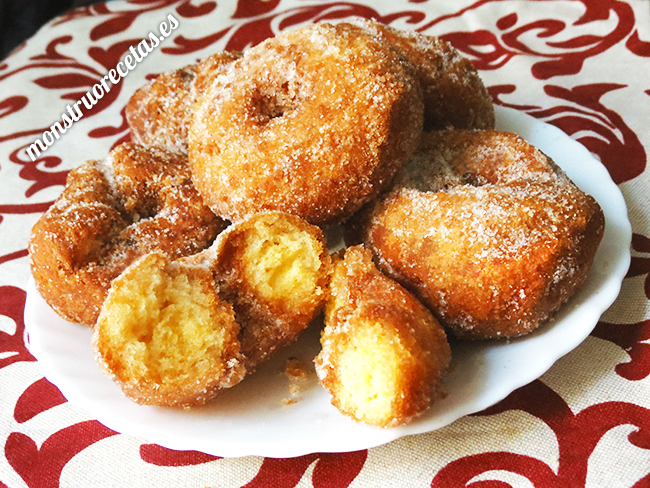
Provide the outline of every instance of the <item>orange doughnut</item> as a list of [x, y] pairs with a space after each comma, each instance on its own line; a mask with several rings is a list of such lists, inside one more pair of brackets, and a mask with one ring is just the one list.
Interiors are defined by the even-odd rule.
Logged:
[[219, 215], [232, 220], [240, 220], [262, 210], [275, 210], [295, 214], [314, 224], [332, 223], [345, 219], [384, 188], [415, 148], [421, 132], [423, 112], [420, 87], [411, 75], [412, 67], [387, 45], [351, 24], [318, 24], [283, 33], [250, 49], [217, 77], [195, 109], [189, 132], [189, 155], [195, 184], [209, 206]]
[[363, 19], [355, 19], [353, 23], [389, 43], [409, 60], [415, 67], [417, 77], [422, 87], [424, 100], [424, 130], [437, 130], [450, 128], [465, 129], [493, 129], [495, 120], [493, 103], [476, 69], [469, 60], [463, 56], [447, 42], [441, 39], [415, 32], [398, 30], [375, 21]]
[[417, 294], [448, 330], [457, 337], [475, 339], [518, 336], [530, 332], [547, 319], [580, 288], [587, 276], [603, 233], [604, 219], [602, 211], [595, 200], [578, 189], [547, 156], [514, 134], [495, 131], [443, 131], [427, 135], [417, 153], [396, 179], [396, 188], [370, 214], [370, 218], [360, 225], [365, 241], [375, 252], [380, 268]]
[[192, 254], [208, 247], [225, 224], [204, 205], [192, 183], [186, 157], [157, 148], [145, 148], [129, 142], [115, 148], [105, 161], [89, 161], [70, 172], [63, 193], [34, 226], [29, 246], [32, 271], [38, 290], [50, 306], [66, 320], [91, 325], [95, 324], [99, 311], [113, 279], [138, 257], [153, 250], [160, 250], [175, 258]]

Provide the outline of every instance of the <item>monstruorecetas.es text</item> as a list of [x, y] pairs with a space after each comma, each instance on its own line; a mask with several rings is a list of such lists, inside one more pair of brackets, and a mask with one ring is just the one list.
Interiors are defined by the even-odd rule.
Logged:
[[177, 19], [170, 13], [165, 21], [161, 22], [158, 35], [152, 32], [136, 46], [130, 46], [129, 51], [117, 65], [104, 76], [76, 102], [66, 106], [66, 111], [61, 116], [60, 121], [56, 122], [37, 139], [27, 147], [27, 153], [33, 162], [69, 129], [72, 125], [83, 117], [84, 109], [89, 110], [93, 108], [104, 95], [110, 91], [111, 87], [116, 85], [163, 41], [179, 26]]

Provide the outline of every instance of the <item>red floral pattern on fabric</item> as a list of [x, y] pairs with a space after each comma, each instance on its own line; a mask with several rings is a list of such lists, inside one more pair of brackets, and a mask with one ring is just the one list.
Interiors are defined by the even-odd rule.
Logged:
[[23, 433], [15, 432], [10, 434], [4, 447], [5, 456], [10, 465], [21, 477], [30, 488], [55, 488], [59, 486], [59, 480], [62, 470], [71, 458], [91, 445], [105, 438], [117, 434], [95, 421], [82, 422], [61, 430], [49, 437], [39, 448], [33, 440]]
[[622, 377], [631, 381], [638, 381], [650, 377], [650, 343], [646, 342], [650, 340], [650, 320], [646, 320], [641, 322], [632, 324], [618, 324], [603, 322], [599, 322], [592, 333], [593, 336], [609, 341], [617, 345], [627, 352], [630, 358], [629, 361], [618, 364], [615, 368], [615, 372]]
[[[650, 299], [650, 257], [632, 256], [629, 270], [626, 276], [631, 277], [646, 275], [644, 282], [644, 291], [647, 298]], [[632, 248], [640, 254], [650, 254], [650, 238], [639, 234], [633, 234], [632, 239]]]
[[[35, 361], [35, 359], [27, 349], [24, 341], [25, 329], [22, 310], [23, 311], [25, 304], [26, 293], [21, 289], [15, 287], [5, 286], [0, 288], [0, 315], [7, 317], [15, 323], [15, 331], [11, 334], [4, 332], [0, 329], [0, 368], [2, 368], [19, 361]], [[7, 257], [0, 257], [2, 259]]]
[[432, 488], [440, 488], [468, 486], [471, 479], [482, 473], [494, 470], [503, 470], [517, 473], [527, 478], [534, 486], [553, 487], [576, 487], [585, 485], [589, 458], [601, 438], [611, 429], [620, 425], [630, 424], [636, 428], [628, 437], [630, 443], [642, 449], [650, 449], [650, 410], [630, 403], [616, 402], [607, 402], [589, 406], [575, 415], [560, 396], [537, 379], [530, 384], [515, 391], [501, 402], [477, 415], [494, 415], [510, 410], [520, 410], [528, 413], [543, 421], [556, 435], [559, 448], [559, 467], [556, 474], [550, 467], [541, 461], [530, 457], [506, 452], [485, 453], [466, 457], [453, 462], [438, 472], [431, 484]]
[[148, 463], [159, 466], [192, 466], [216, 460], [221, 458], [196, 451], [178, 451], [172, 450], [153, 444], [143, 444], [140, 448], [140, 455], [143, 460]]
[[27, 387], [16, 403], [14, 411], [14, 418], [19, 423], [24, 423], [41, 413], [66, 402], [65, 398], [57, 388], [43, 377]]
[[[450, 42], [458, 49], [474, 59], [478, 69], [499, 69], [517, 55], [533, 56], [544, 59], [532, 65], [531, 73], [534, 77], [545, 80], [558, 76], [564, 76], [579, 73], [586, 60], [604, 52], [630, 36], [629, 46], [632, 52], [643, 52], [648, 46], [638, 40], [638, 34], [634, 31], [635, 17], [633, 10], [627, 3], [615, 0], [586, 1], [574, 0], [576, 4], [581, 2], [586, 9], [584, 15], [576, 21], [575, 26], [615, 17], [619, 20], [607, 35], [579, 35], [563, 41], [549, 41], [536, 50], [523, 39], [535, 34], [536, 39], [553, 39], [557, 34], [566, 32], [568, 27], [565, 21], [549, 18], [536, 20], [532, 22], [520, 23], [517, 13], [508, 14], [497, 21], [496, 26], [500, 32], [481, 30], [473, 32], [460, 32], [450, 33], [440, 36]], [[550, 6], [546, 13], [553, 15]], [[478, 2], [475, 7], [486, 2]], [[541, 0], [549, 3], [554, 0]]]
[[316, 462], [312, 477], [313, 488], [347, 488], [361, 470], [367, 457], [367, 450], [343, 454], [314, 454], [303, 456], [293, 459], [281, 459], [265, 458], [256, 477], [241, 488], [264, 488], [273, 483], [274, 488], [292, 488], [296, 486], [309, 466]]

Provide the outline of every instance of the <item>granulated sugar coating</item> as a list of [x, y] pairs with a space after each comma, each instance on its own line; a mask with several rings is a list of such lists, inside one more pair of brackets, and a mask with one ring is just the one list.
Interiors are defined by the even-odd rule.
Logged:
[[238, 221], [260, 210], [280, 210], [300, 216], [312, 223], [333, 223], [348, 217], [385, 187], [415, 148], [422, 130], [423, 110], [420, 84], [410, 75], [412, 67], [382, 41], [349, 24], [318, 24], [283, 33], [250, 49], [215, 80], [195, 109], [189, 132], [189, 153], [195, 185], [216, 214]]
[[159, 147], [178, 152], [187, 153], [187, 138], [188, 128], [193, 112], [193, 105], [206, 91], [216, 76], [220, 73], [232, 62], [242, 56], [240, 53], [224, 51], [214, 54], [196, 64], [189, 65], [183, 68], [164, 73], [137, 90], [129, 100], [125, 108], [125, 117], [131, 131], [132, 140], [140, 145]]
[[[195, 76], [191, 86], [192, 102], [193, 103], [201, 99], [208, 90], [215, 78], [220, 74], [234, 61], [240, 58], [242, 54], [238, 52], [221, 51], [214, 54], [197, 63], [195, 71]], [[188, 124], [191, 120], [191, 115], [187, 120]]]
[[186, 157], [160, 149], [142, 147], [129, 142], [115, 148], [104, 162], [89, 161], [70, 172], [64, 191], [33, 228], [29, 249], [33, 274], [38, 290], [50, 306], [61, 316], [67, 320], [92, 326], [96, 322], [99, 311], [113, 279], [138, 257], [155, 250], [166, 252], [173, 258], [194, 254], [210, 245], [225, 224], [204, 205], [192, 183]]
[[464, 129], [493, 129], [495, 120], [492, 100], [481, 80], [478, 72], [471, 62], [444, 40], [415, 32], [398, 30], [372, 20], [357, 18], [352, 23], [361, 27], [367, 32], [387, 42], [410, 61], [414, 67], [416, 76], [423, 90], [424, 108], [424, 130], [435, 130], [451, 128]]
[[191, 115], [192, 97], [191, 88], [195, 77], [196, 65], [190, 65], [180, 69], [164, 73], [137, 90], [127, 103], [125, 110], [126, 119], [131, 131], [132, 141], [145, 146], [156, 146], [187, 153], [187, 132], [188, 122]]
[[445, 326], [457, 336], [467, 338], [511, 337], [530, 332], [546, 319], [583, 284], [604, 230], [604, 215], [593, 198], [580, 191], [546, 156], [514, 134], [494, 131], [444, 131], [425, 136], [421, 149], [396, 179], [396, 187], [389, 196], [375, 208], [368, 222], [360, 224], [366, 241], [375, 251], [381, 268], [416, 293], [430, 307]]

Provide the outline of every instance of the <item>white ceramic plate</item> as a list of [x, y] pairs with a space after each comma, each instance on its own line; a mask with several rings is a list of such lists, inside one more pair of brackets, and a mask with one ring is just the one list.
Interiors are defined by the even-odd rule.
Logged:
[[550, 155], [582, 189], [596, 198], [605, 213], [606, 229], [588, 280], [582, 290], [560, 310], [555, 319], [526, 337], [511, 341], [459, 344], [454, 348], [451, 371], [443, 385], [447, 395], [422, 417], [407, 426], [388, 429], [379, 429], [356, 423], [340, 414], [330, 403], [327, 393], [319, 386], [313, 370], [294, 404], [286, 405], [281, 401], [289, 396], [289, 381], [283, 373], [286, 358], [297, 357], [309, 365], [319, 349], [317, 329], [308, 330], [297, 343], [282, 352], [239, 385], [221, 394], [206, 406], [189, 410], [140, 406], [123, 396], [120, 389], [101, 373], [91, 354], [89, 328], [65, 322], [50, 309], [36, 291], [33, 282], [29, 284], [25, 317], [31, 351], [39, 361], [46, 377], [57, 386], [71, 403], [79, 406], [108, 427], [122, 433], [137, 436], [166, 447], [179, 450], [195, 450], [222, 457], [257, 455], [269, 457], [292, 457], [314, 452], [345, 452], [374, 447], [404, 436], [438, 429], [465, 415], [480, 411], [498, 402], [515, 389], [539, 377], [559, 358], [580, 344], [594, 328], [600, 316], [616, 298], [629, 264], [631, 230], [623, 197], [603, 166], [581, 145], [556, 128], [517, 111], [497, 107], [497, 128], [515, 132]]

